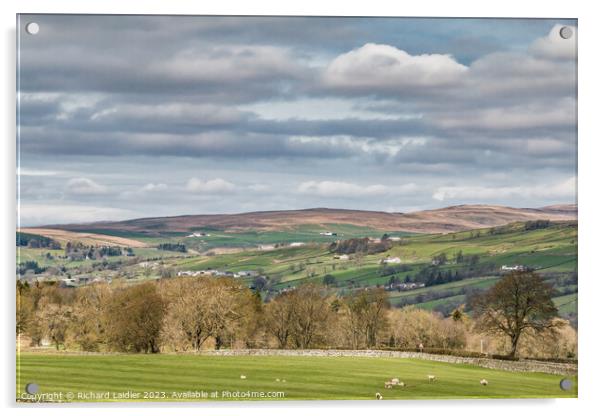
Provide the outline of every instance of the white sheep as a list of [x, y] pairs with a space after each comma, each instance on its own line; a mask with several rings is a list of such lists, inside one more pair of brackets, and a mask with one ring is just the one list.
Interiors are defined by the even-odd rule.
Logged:
[[385, 381], [384, 384], [385, 389], [391, 389], [393, 387], [393, 383], [389, 381]]
[[383, 397], [382, 396], [378, 391], [375, 396], [377, 400], [382, 400]]
[[285, 383], [286, 383], [286, 379], [283, 379], [282, 382]]
[[428, 378], [429, 382], [434, 382], [436, 378], [436, 376], [434, 375], [428, 375]]
[[482, 386], [486, 386], [488, 385], [488, 381], [486, 379], [482, 379], [481, 378], [480, 383]]
[[280, 382], [280, 379], [278, 378], [275, 379], [276, 382]]
[[404, 382], [400, 382], [397, 384], [401, 387], [405, 387], [405, 383]]
[[246, 375], [240, 375], [240, 379], [244, 379], [243, 380], [247, 378]]
[[400, 382], [399, 378], [394, 378], [389, 381], [394, 385], [398, 385]]

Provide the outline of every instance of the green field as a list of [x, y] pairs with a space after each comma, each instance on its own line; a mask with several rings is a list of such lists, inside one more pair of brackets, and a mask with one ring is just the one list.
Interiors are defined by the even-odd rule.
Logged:
[[[284, 397], [266, 400], [372, 400], [379, 391], [385, 400], [400, 399], [508, 398], [577, 397], [577, 385], [575, 377], [573, 391], [562, 391], [559, 387], [561, 376], [538, 373], [519, 373], [494, 370], [473, 366], [412, 359], [340, 357], [311, 357], [247, 356], [219, 357], [187, 355], [84, 355], [20, 353], [17, 365], [17, 396], [22, 393], [27, 383], [37, 383], [40, 387], [39, 393], [61, 392], [65, 395], [69, 392], [109, 392], [109, 397], [100, 401], [120, 401], [112, 394], [127, 391], [139, 392], [155, 392], [153, 400], [184, 400], [173, 394], [192, 391], [218, 392], [218, 396], [212, 400], [235, 400], [231, 397], [222, 397], [223, 392], [283, 392]], [[398, 377], [407, 386], [384, 390], [384, 381]], [[436, 376], [436, 382], [430, 383], [426, 377], [431, 374]], [[479, 381], [484, 378], [488, 380], [489, 386], [481, 386]], [[72, 401], [89, 401], [76, 398]], [[142, 396], [135, 401], [146, 400]], [[211, 400], [195, 398], [187, 400]]]
[[[209, 269], [232, 273], [249, 270], [264, 276], [267, 282], [262, 291], [263, 297], [305, 283], [321, 283], [327, 274], [335, 277], [331, 289], [343, 294], [362, 288], [388, 285], [391, 281], [404, 282], [422, 282], [416, 279], [420, 271], [429, 267], [434, 256], [445, 253], [449, 262], [438, 267], [440, 273], [468, 273], [473, 266], [481, 269], [451, 282], [447, 280], [421, 289], [389, 292], [391, 303], [396, 306], [415, 304], [447, 314], [455, 307], [466, 302], [468, 293], [489, 288], [499, 279], [502, 265], [520, 265], [537, 270], [559, 290], [559, 296], [576, 291], [577, 251], [577, 222], [554, 223], [543, 229], [525, 230], [525, 223], [515, 223], [500, 227], [444, 234], [419, 234], [389, 233], [403, 239], [394, 242], [386, 252], [356, 256], [352, 254], [348, 260], [337, 258], [328, 249], [329, 242], [355, 237], [381, 237], [382, 231], [344, 224], [325, 224], [321, 226], [303, 226], [283, 231], [247, 231], [238, 233], [204, 229], [209, 235], [192, 238], [172, 234], [161, 237], [143, 238], [138, 235], [120, 235], [144, 240], [148, 243], [177, 242], [186, 244], [189, 250], [187, 254], [158, 250], [154, 248], [134, 248], [135, 258], [119, 256], [107, 258], [108, 263], [122, 261], [117, 270], [99, 270], [99, 260], [71, 261], [60, 258], [63, 252], [44, 249], [20, 248], [18, 262], [33, 260], [43, 267], [56, 266], [63, 267], [74, 275], [98, 275], [111, 279], [122, 278], [132, 283], [151, 278], [159, 278], [162, 269], [192, 272]], [[574, 315], [576, 311], [576, 295], [556, 301], [562, 317]], [[385, 257], [398, 257], [406, 269], [386, 273], [381, 262]], [[472, 255], [479, 256], [475, 264], [456, 263], [456, 255], [461, 251], [465, 258]], [[148, 260], [158, 264], [151, 271], [134, 263]], [[258, 245], [279, 243], [274, 250], [259, 250]], [[320, 236], [319, 232], [326, 230], [336, 232], [338, 236]], [[254, 278], [239, 278], [242, 283], [252, 286]], [[306, 243], [299, 247], [287, 246], [292, 242]], [[46, 253], [50, 253], [55, 257], [47, 258]], [[218, 251], [216, 247], [229, 250]]]
[[571, 313], [576, 314], [577, 312], [577, 293], [570, 294], [553, 298], [554, 303], [558, 309], [561, 316]]

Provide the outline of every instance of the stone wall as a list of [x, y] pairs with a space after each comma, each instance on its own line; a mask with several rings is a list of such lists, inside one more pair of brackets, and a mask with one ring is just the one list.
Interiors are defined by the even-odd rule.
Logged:
[[545, 362], [543, 361], [525, 360], [513, 361], [484, 358], [462, 357], [414, 352], [373, 350], [323, 350], [319, 349], [303, 350], [254, 349], [235, 349], [233, 350], [206, 350], [199, 353], [203, 355], [222, 356], [243, 356], [247, 355], [256, 356], [313, 356], [336, 357], [376, 357], [399, 358], [412, 358], [459, 364], [468, 364], [493, 369], [517, 372], [537, 372], [561, 375], [577, 375], [577, 364]]

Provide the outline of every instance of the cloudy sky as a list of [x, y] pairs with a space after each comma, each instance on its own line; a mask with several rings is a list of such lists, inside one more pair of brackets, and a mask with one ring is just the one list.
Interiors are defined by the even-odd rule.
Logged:
[[[21, 15], [19, 31], [20, 141], [18, 149], [21, 225], [109, 220], [151, 216], [325, 207], [403, 212], [468, 203], [488, 203], [528, 208], [576, 201], [576, 21], [359, 18], [293, 18]], [[33, 20], [41, 26], [38, 35], [28, 35], [23, 28]], [[559, 28], [570, 25], [575, 33], [569, 41], [560, 37]]]

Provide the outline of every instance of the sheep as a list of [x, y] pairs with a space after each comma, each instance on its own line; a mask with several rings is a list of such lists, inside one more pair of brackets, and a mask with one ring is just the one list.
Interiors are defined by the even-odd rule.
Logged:
[[488, 385], [488, 381], [486, 379], [482, 379], [481, 378], [480, 383], [482, 386], [486, 386]]
[[429, 381], [430, 382], [434, 382], [436, 378], [436, 376], [434, 375], [429, 375], [427, 376]]
[[405, 387], [405, 383], [404, 382], [400, 382], [397, 384], [401, 387]]
[[385, 381], [384, 384], [385, 389], [391, 389], [393, 387], [393, 383], [389, 381]]
[[399, 378], [394, 378], [389, 381], [394, 385], [398, 385], [400, 382]]
[[280, 379], [278, 378], [275, 379], [276, 382], [280, 382]]
[[383, 397], [382, 396], [378, 391], [375, 396], [376, 399], [378, 400], [382, 400]]
[[243, 380], [247, 378], [246, 375], [240, 375], [240, 379], [244, 379]]
[[282, 382], [285, 383], [286, 383], [286, 379], [283, 379]]

